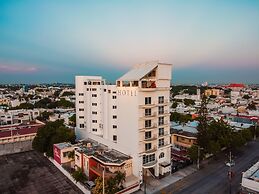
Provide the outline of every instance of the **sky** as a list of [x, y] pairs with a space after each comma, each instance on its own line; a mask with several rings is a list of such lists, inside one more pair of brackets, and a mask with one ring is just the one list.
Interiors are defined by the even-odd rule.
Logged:
[[199, 84], [204, 82], [215, 83], [240, 82], [247, 83], [259, 83], [259, 0], [253, 0], [159, 0], [102, 0], [43, 0], [0, 0], [0, 83], [44, 83], [59, 82], [74, 83], [74, 75], [101, 75], [109, 82], [113, 82], [129, 70], [133, 65], [144, 62], [158, 60], [162, 62], [173, 64], [173, 83]]

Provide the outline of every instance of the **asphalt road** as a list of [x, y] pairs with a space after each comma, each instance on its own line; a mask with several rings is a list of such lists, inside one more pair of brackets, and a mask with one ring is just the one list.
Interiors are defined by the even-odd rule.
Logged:
[[[213, 159], [200, 170], [191, 175], [190, 175], [179, 181], [165, 188], [161, 191], [156, 193], [177, 194], [230, 194], [230, 187], [229, 180], [227, 175], [228, 171], [228, 167], [224, 163], [227, 159], [227, 155], [224, 153], [215, 160]], [[234, 155], [235, 166], [231, 169], [234, 173], [234, 177], [232, 178], [231, 185], [231, 193], [235, 194], [239, 192], [242, 174], [245, 171], [249, 168], [256, 162], [259, 160], [259, 141], [251, 142], [243, 148], [237, 152], [233, 153]]]

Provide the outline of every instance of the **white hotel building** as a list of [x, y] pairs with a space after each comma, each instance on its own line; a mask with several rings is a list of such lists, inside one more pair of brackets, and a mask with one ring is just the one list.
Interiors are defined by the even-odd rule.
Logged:
[[133, 159], [133, 174], [138, 177], [142, 181], [144, 169], [149, 169], [149, 172], [158, 177], [170, 173], [171, 167], [170, 163], [171, 159], [170, 128], [170, 121], [169, 102], [171, 74], [172, 65], [163, 63], [154, 62], [137, 65], [131, 70], [117, 80], [115, 85], [106, 85], [104, 79], [99, 76], [76, 76], [76, 111], [77, 121], [76, 134], [78, 139], [83, 139], [90, 138], [95, 140], [112, 148], [131, 156]]

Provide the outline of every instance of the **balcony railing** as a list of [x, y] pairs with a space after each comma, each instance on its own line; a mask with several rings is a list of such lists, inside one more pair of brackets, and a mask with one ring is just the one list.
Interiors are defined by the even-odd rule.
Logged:
[[158, 124], [154, 123], [149, 126], [144, 126], [145, 129], [149, 129], [156, 128], [158, 126], [156, 125]]
[[167, 121], [163, 121], [165, 122], [158, 123], [158, 126], [161, 126], [167, 125], [171, 124]]
[[143, 116], [146, 117], [150, 117], [157, 116], [157, 112], [153, 112], [150, 114], [144, 113]]
[[170, 144], [170, 142], [166, 141], [163, 143], [165, 144], [159, 145], [158, 144], [158, 148], [162, 148], [163, 147], [171, 145]]
[[169, 99], [165, 99], [157, 102], [159, 103], [157, 104], [168, 104], [169, 103]]
[[157, 106], [156, 104], [142, 104], [144, 105], [139, 105], [140, 108], [151, 108]]
[[145, 137], [144, 135], [144, 140], [145, 142], [152, 141], [157, 139], [157, 135], [153, 135], [150, 137]]
[[143, 164], [144, 169], [145, 168], [149, 168], [152, 167], [157, 164], [157, 160], [156, 160]]

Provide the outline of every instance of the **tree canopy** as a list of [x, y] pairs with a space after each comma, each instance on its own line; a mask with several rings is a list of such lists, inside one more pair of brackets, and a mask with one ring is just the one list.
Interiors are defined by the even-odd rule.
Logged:
[[32, 144], [33, 148], [34, 149], [40, 152], [48, 154], [46, 155], [48, 156], [52, 156], [53, 158], [53, 144], [58, 143], [65, 142], [69, 142], [74, 143], [76, 138], [75, 135], [74, 131], [64, 126], [63, 122], [65, 122], [62, 120], [58, 120], [54, 122], [47, 122], [45, 126], [40, 128], [37, 133], [36, 137], [34, 139]]
[[[125, 182], [126, 174], [119, 171], [116, 171], [114, 177], [111, 177], [107, 179], [105, 179], [105, 193], [108, 194], [113, 194], [123, 189], [123, 183]], [[102, 194], [103, 192], [103, 181], [102, 177], [97, 177], [95, 181], [96, 186], [94, 188], [92, 191], [93, 194]]]

